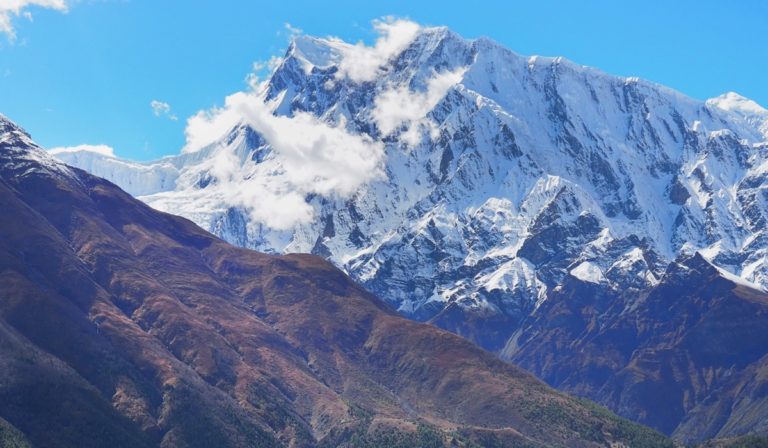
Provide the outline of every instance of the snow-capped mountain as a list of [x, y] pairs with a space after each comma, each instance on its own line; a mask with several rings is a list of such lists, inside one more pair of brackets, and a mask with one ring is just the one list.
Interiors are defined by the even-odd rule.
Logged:
[[297, 37], [267, 80], [250, 91], [234, 95], [205, 123], [228, 123], [226, 132], [214, 141], [153, 163], [126, 162], [104, 154], [69, 152], [56, 154], [62, 160], [115, 182], [155, 208], [184, 216], [232, 243], [268, 252], [310, 252], [324, 256], [406, 315], [454, 330], [495, 351], [502, 349], [523, 320], [569, 275], [615, 291], [655, 287], [668, 265], [679, 256], [699, 252], [716, 265], [758, 286], [768, 287], [768, 111], [733, 92], [703, 103], [641, 79], [617, 77], [559, 58], [523, 57], [488, 39], [466, 40], [445, 28], [417, 28], [383, 36], [374, 47], [303, 36]]

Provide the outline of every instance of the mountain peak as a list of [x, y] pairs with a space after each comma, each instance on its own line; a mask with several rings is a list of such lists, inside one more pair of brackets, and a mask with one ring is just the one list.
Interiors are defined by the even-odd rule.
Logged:
[[462, 41], [466, 41], [467, 40], [446, 26], [433, 26], [429, 27], [421, 27], [416, 38], [426, 39], [433, 42], [438, 42], [447, 39], [454, 39]]
[[7, 142], [11, 140], [15, 140], [19, 139], [30, 140], [30, 135], [26, 131], [4, 115], [0, 114], [0, 142]]
[[727, 92], [717, 97], [707, 100], [706, 104], [711, 107], [717, 108], [734, 114], [740, 117], [750, 125], [756, 127], [763, 136], [768, 140], [768, 110], [763, 107], [758, 103], [735, 92]]
[[41, 151], [38, 147], [32, 140], [30, 134], [4, 115], [0, 114], [0, 148], [4, 151], [9, 151], [14, 154], [25, 154], [31, 151]]
[[0, 165], [22, 176], [32, 173], [44, 173], [48, 175], [71, 177], [71, 170], [66, 165], [38, 146], [26, 131], [8, 118], [0, 114]]
[[340, 50], [350, 45], [338, 40], [333, 40], [304, 35], [297, 35], [292, 41], [287, 52], [287, 56], [296, 58], [307, 64], [321, 68], [327, 68], [336, 64], [341, 57]]
[[768, 110], [761, 106], [756, 102], [735, 92], [731, 91], [707, 100], [706, 103], [711, 106], [717, 107], [724, 110], [741, 113], [742, 114], [750, 114], [768, 116]]
[[682, 271], [686, 272], [693, 271], [697, 272], [699, 276], [706, 277], [719, 277], [730, 282], [735, 286], [745, 287], [755, 291], [766, 292], [765, 288], [757, 284], [748, 281], [740, 277], [717, 265], [704, 254], [697, 250], [695, 253], [678, 258], [675, 263], [671, 264], [669, 272], [674, 272], [676, 276], [680, 273], [677, 271]]
[[[421, 27], [409, 21], [393, 21], [379, 24], [379, 37], [371, 46], [360, 42], [353, 44], [334, 37], [324, 38], [306, 35], [298, 35], [293, 38], [286, 53], [286, 59], [296, 60], [300, 63], [306, 73], [310, 73], [312, 68], [328, 69], [335, 66], [339, 68], [339, 76], [346, 76], [355, 81], [370, 81], [376, 78], [376, 70], [396, 60], [405, 53], [427, 56], [449, 41], [467, 48], [471, 43], [445, 26]], [[424, 58], [415, 58], [410, 65], [418, 65], [424, 62]]]

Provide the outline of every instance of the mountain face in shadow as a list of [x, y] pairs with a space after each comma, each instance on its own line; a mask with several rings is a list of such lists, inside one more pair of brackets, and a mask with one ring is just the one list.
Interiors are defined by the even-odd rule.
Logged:
[[618, 413], [686, 441], [700, 441], [707, 438], [736, 436], [752, 433], [768, 434], [768, 293], [714, 266], [699, 254], [679, 259], [668, 267], [659, 284], [649, 291], [628, 290], [621, 293], [607, 289], [602, 285], [571, 277], [564, 282], [512, 339], [501, 355], [518, 363], [560, 389], [596, 400]]
[[0, 428], [0, 440], [20, 446], [134, 447], [289, 446], [672, 446], [662, 435], [614, 416], [603, 409], [552, 390], [536, 378], [448, 332], [404, 319], [323, 259], [309, 255], [270, 256], [228, 245], [185, 219], [155, 211], [108, 182], [53, 160], [18, 127], [3, 118], [0, 124]]

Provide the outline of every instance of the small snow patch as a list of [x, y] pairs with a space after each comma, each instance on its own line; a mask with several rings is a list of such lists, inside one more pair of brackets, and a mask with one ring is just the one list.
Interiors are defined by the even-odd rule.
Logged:
[[738, 285], [743, 286], [759, 291], [766, 291], [766, 289], [761, 286], [751, 282], [745, 279], [727, 271], [724, 269], [717, 266], [713, 265], [719, 272], [722, 277]]
[[590, 262], [584, 261], [575, 268], [570, 271], [571, 275], [582, 281], [597, 284], [603, 282], [605, 279], [601, 269], [596, 265]]

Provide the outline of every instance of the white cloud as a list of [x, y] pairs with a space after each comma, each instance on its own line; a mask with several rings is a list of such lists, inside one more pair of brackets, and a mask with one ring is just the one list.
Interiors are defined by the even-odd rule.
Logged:
[[237, 95], [243, 92], [226, 97], [224, 107], [215, 107], [209, 110], [202, 110], [187, 119], [187, 125], [185, 129], [186, 143], [181, 153], [192, 153], [201, 150], [215, 141], [220, 138], [242, 120], [242, 117], [238, 115], [237, 111], [233, 109], [232, 104]]
[[289, 41], [290, 40], [292, 40], [303, 33], [303, 30], [290, 24], [286, 22], [284, 25], [285, 30], [288, 34]]
[[402, 139], [411, 146], [418, 144], [423, 129], [434, 130], [434, 124], [425, 117], [446, 94], [450, 88], [461, 81], [466, 68], [461, 68], [454, 71], [440, 73], [430, 79], [424, 92], [413, 92], [406, 86], [395, 87], [384, 91], [375, 97], [372, 117], [383, 135], [389, 135], [404, 126]]
[[347, 131], [343, 124], [331, 125], [308, 113], [297, 113], [291, 117], [273, 115], [270, 107], [258, 92], [238, 92], [226, 98], [224, 106], [210, 111], [202, 111], [189, 119], [187, 129], [188, 151], [204, 147], [211, 138], [216, 139], [240, 123], [248, 124], [268, 142], [272, 149], [272, 158], [258, 164], [240, 160], [230, 147], [221, 147], [213, 156], [209, 171], [217, 180], [219, 190], [228, 203], [248, 209], [253, 220], [276, 229], [285, 229], [294, 225], [311, 222], [315, 210], [304, 200], [309, 193], [330, 197], [348, 197], [364, 183], [383, 178], [384, 145], [363, 134], [354, 134]]
[[110, 157], [114, 157], [114, 152], [113, 148], [107, 145], [102, 144], [96, 145], [83, 144], [79, 145], [66, 147], [58, 147], [50, 148], [49, 151], [52, 155], [64, 153], [87, 152], [91, 152], [99, 154]]
[[174, 121], [175, 121], [179, 118], [177, 116], [171, 113], [171, 107], [168, 103], [156, 100], [152, 100], [150, 103], [150, 107], [151, 107], [155, 116], [159, 117], [164, 116]]
[[266, 61], [255, 61], [252, 65], [252, 72], [247, 75], [245, 79], [246, 82], [252, 90], [257, 90], [261, 78], [271, 74], [278, 68], [283, 61], [283, 58], [278, 56], [273, 56]]
[[261, 72], [267, 71], [271, 73], [283, 62], [283, 58], [278, 56], [272, 56], [269, 60], [265, 61], [257, 61], [253, 63], [252, 67], [253, 73], [259, 74]]
[[373, 25], [379, 36], [374, 45], [370, 47], [361, 42], [354, 45], [340, 45], [339, 50], [342, 54], [337, 77], [346, 77], [355, 82], [362, 82], [374, 80], [381, 66], [395, 56], [401, 53], [415, 39], [421, 27], [416, 23], [408, 20], [401, 19], [385, 18], [387, 19], [374, 21]]
[[289, 182], [303, 192], [325, 195], [338, 194], [344, 197], [354, 192], [360, 185], [373, 179], [383, 177], [382, 164], [384, 156], [383, 143], [374, 141], [366, 134], [353, 134], [344, 129], [344, 122], [333, 127], [308, 113], [297, 113], [292, 117], [273, 115], [267, 106], [258, 97], [252, 100], [239, 102], [237, 108], [247, 122], [271, 144], [278, 156]]
[[32, 17], [32, 13], [26, 9], [30, 6], [34, 6], [67, 12], [67, 4], [65, 0], [0, 0], [0, 33], [4, 33], [12, 42], [16, 37], [15, 30], [12, 22], [14, 17], [22, 16], [31, 21]]
[[304, 224], [312, 222], [314, 215], [314, 209], [299, 192], [291, 190], [277, 182], [265, 182], [261, 183], [252, 181], [247, 184], [247, 189], [243, 189], [237, 198], [248, 211], [251, 219], [256, 222], [262, 223], [268, 227], [278, 230], [286, 230], [298, 224]]

